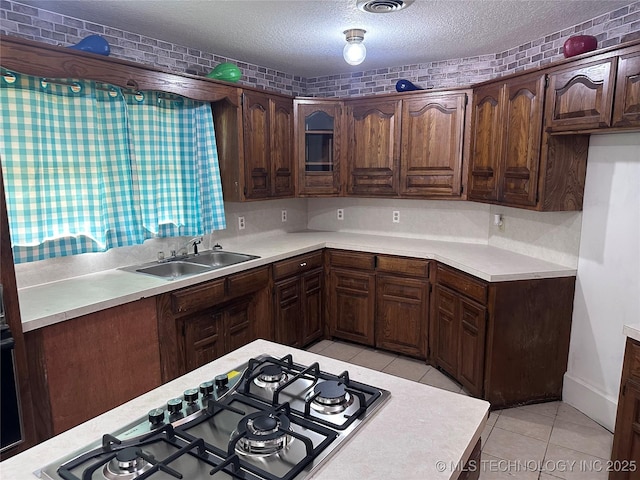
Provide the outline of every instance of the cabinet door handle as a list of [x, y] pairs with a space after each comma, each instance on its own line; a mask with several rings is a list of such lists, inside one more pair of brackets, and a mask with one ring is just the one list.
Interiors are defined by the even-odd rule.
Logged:
[[300, 267], [304, 267], [308, 264], [305, 262], [304, 262], [300, 264]]

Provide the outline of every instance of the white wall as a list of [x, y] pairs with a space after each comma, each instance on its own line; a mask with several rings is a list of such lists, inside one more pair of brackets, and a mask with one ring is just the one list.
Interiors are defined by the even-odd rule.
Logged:
[[[163, 251], [167, 254], [189, 238], [172, 238], [150, 239], [140, 245], [110, 249], [106, 252], [75, 255], [16, 265], [16, 280], [19, 288], [27, 287], [110, 269], [152, 261], [156, 260], [158, 251]], [[218, 242], [225, 248], [232, 248], [233, 239], [249, 235], [269, 235], [287, 231], [298, 231], [306, 229], [307, 219], [307, 204], [305, 199], [278, 200], [241, 203], [225, 203], [226, 230], [217, 231], [206, 237], [201, 248], [206, 250]], [[246, 227], [241, 232], [238, 228], [238, 216], [244, 216]], [[283, 223], [281, 219], [281, 209], [287, 209], [287, 222]]]
[[590, 142], [577, 278], [568, 369], [565, 377], [563, 399], [612, 431], [614, 426], [625, 338], [622, 333], [624, 323], [637, 323], [640, 319], [640, 133], [593, 135]]
[[[400, 236], [433, 240], [486, 244], [549, 261], [573, 268], [577, 268], [580, 239], [581, 212], [556, 212], [544, 213], [477, 203], [473, 202], [360, 198], [308, 199], [308, 228], [314, 230], [337, 231]], [[492, 224], [493, 214], [504, 214], [504, 229], [500, 230]], [[400, 223], [392, 223], [392, 213], [395, 209], [400, 212]], [[338, 221], [336, 213], [338, 208], [344, 209], [344, 220]]]

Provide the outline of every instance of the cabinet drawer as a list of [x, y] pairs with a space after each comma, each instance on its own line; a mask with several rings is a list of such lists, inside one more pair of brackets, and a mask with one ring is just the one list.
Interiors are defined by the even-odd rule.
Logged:
[[311, 254], [302, 255], [289, 259], [278, 262], [273, 265], [273, 276], [274, 280], [279, 280], [294, 275], [305, 272], [318, 267], [321, 267], [323, 263], [322, 256], [322, 250]]
[[220, 279], [213, 281], [198, 285], [171, 293], [171, 309], [173, 313], [182, 313], [201, 310], [211, 307], [225, 298], [225, 279]]
[[228, 277], [228, 298], [235, 298], [250, 293], [254, 292], [263, 288], [269, 283], [269, 267], [264, 267], [240, 273]]
[[375, 255], [359, 252], [332, 250], [330, 253], [330, 265], [333, 267], [339, 267], [352, 268], [362, 270], [375, 270]]
[[429, 260], [415, 259], [381, 255], [378, 254], [376, 270], [389, 273], [422, 277], [428, 280], [429, 270]]
[[446, 285], [455, 290], [477, 301], [483, 305], [486, 305], [487, 301], [487, 285], [483, 282], [461, 273], [438, 266], [437, 273], [437, 283], [439, 284]]
[[629, 363], [628, 369], [629, 377], [636, 380], [640, 380], [640, 343], [637, 342], [631, 339], [628, 339], [626, 348], [628, 349], [627, 359]]

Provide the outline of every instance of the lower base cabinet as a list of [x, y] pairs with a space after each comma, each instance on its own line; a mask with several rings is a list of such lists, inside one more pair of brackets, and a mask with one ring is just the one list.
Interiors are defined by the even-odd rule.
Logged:
[[375, 325], [375, 346], [384, 349], [422, 359], [426, 359], [427, 347], [427, 334], [429, 299], [429, 263], [425, 260], [385, 256], [377, 256], [376, 269], [376, 302]]
[[329, 254], [329, 332], [331, 336], [370, 346], [375, 345], [374, 326], [375, 304], [375, 255], [356, 252], [337, 251], [331, 250]]
[[258, 338], [270, 340], [274, 339], [270, 300], [271, 300], [270, 267], [261, 267], [157, 296], [158, 325], [163, 383], [212, 361], [229, 352]]
[[609, 480], [635, 480], [640, 479], [640, 342], [627, 338], [625, 350], [621, 383], [614, 434], [612, 454], [612, 470], [609, 475]]
[[147, 298], [62, 322], [25, 333], [25, 340], [29, 357], [29, 380], [32, 388], [38, 441], [43, 441], [107, 411], [161, 385], [160, 357], [156, 316], [156, 306], [154, 298]]
[[324, 298], [323, 279], [324, 275], [323, 264], [323, 252], [319, 251], [288, 259], [274, 264], [273, 268], [274, 288], [274, 316], [276, 341], [286, 345], [301, 348], [324, 336], [323, 305]]
[[472, 394], [487, 400], [496, 408], [561, 398], [563, 378], [567, 364], [575, 282], [575, 277], [555, 278], [488, 283], [448, 267], [438, 266], [434, 296], [431, 341], [432, 360], [434, 364], [454, 377]]

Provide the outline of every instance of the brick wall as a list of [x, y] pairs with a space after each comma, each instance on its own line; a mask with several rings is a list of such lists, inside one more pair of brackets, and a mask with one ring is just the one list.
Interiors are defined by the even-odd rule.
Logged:
[[335, 96], [355, 96], [394, 92], [397, 79], [406, 79], [423, 88], [435, 88], [465, 86], [531, 68], [542, 66], [555, 60], [564, 58], [562, 47], [568, 37], [578, 34], [594, 35], [598, 40], [598, 49], [633, 40], [640, 39], [640, 1], [585, 22], [499, 53], [472, 57], [393, 67], [346, 74], [310, 78], [306, 78], [306, 92], [308, 96], [330, 97]]
[[205, 75], [221, 62], [232, 62], [242, 70], [241, 84], [297, 96], [316, 96], [320, 97], [355, 96], [394, 92], [397, 80], [406, 79], [423, 88], [437, 88], [469, 85], [526, 69], [538, 67], [562, 58], [562, 46], [568, 37], [577, 34], [595, 35], [601, 48], [640, 38], [640, 1], [553, 34], [542, 37], [502, 52], [472, 57], [362, 71], [345, 74], [306, 78], [179, 45], [32, 7], [10, 0], [0, 0], [0, 32], [46, 43], [66, 45], [74, 44], [91, 34], [99, 34], [107, 39], [111, 47], [112, 56], [140, 63], [154, 65], [174, 71]]
[[305, 79], [302, 77], [210, 53], [148, 37], [134, 33], [62, 15], [9, 0], [0, 0], [0, 32], [6, 34], [55, 45], [71, 45], [92, 34], [99, 34], [109, 42], [112, 57], [155, 66], [173, 71], [201, 75], [205, 75], [221, 62], [230, 62], [236, 64], [242, 72], [241, 84], [296, 96], [305, 95]]

